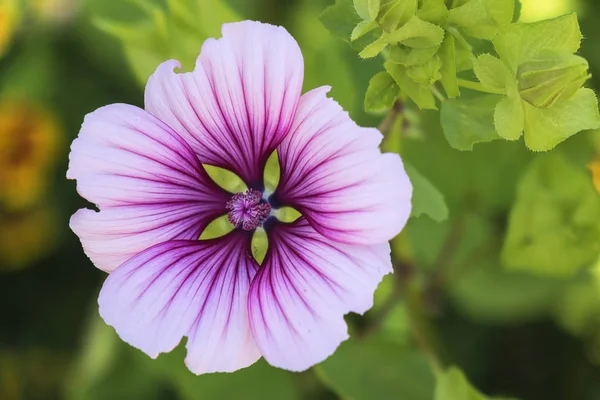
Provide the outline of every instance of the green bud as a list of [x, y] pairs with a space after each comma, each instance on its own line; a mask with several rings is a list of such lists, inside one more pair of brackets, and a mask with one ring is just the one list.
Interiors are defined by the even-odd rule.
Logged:
[[567, 52], [559, 52], [551, 50], [542, 50], [532, 58], [520, 64], [517, 70], [517, 75], [519, 91], [522, 98], [534, 106], [542, 108], [549, 108], [558, 102], [570, 99], [583, 85], [585, 81], [589, 78], [587, 61], [583, 58]]

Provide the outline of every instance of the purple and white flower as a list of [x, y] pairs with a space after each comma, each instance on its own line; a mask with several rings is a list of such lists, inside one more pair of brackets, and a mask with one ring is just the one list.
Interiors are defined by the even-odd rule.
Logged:
[[[99, 269], [110, 273], [99, 295], [100, 314], [122, 339], [153, 357], [172, 350], [186, 336], [186, 364], [193, 373], [232, 371], [251, 365], [262, 356], [272, 365], [295, 371], [304, 370], [328, 357], [348, 335], [343, 315], [349, 312], [363, 313], [372, 306], [373, 292], [384, 275], [392, 271], [388, 241], [401, 231], [410, 213], [411, 186], [398, 154], [381, 154], [378, 148], [382, 136], [376, 129], [358, 127], [336, 102], [327, 97], [328, 87], [317, 88], [302, 95], [303, 61], [299, 46], [284, 28], [248, 21], [223, 25], [222, 39], [206, 39], [193, 72], [181, 73], [178, 61], [167, 61], [158, 67], [145, 88], [145, 109], [116, 103], [87, 114], [78, 137], [72, 144], [67, 177], [76, 180], [78, 192], [101, 210], [81, 209], [71, 217], [71, 227], [81, 240], [85, 252]], [[217, 166], [234, 172], [247, 184], [248, 190], [231, 194], [211, 181], [202, 164]], [[280, 164], [280, 181], [273, 194], [264, 194], [263, 173], [267, 159], [276, 149]], [[211, 221], [226, 214], [235, 228], [223, 237], [199, 241], [202, 232]], [[250, 242], [256, 228], [263, 226], [268, 236], [268, 250], [260, 266], [251, 254]], [[273, 211], [282, 206], [293, 207], [303, 215], [290, 224], [277, 220]]]

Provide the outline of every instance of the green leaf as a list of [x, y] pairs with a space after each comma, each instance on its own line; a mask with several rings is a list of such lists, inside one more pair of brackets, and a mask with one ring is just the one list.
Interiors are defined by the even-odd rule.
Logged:
[[561, 283], [551, 279], [545, 279], [522, 272], [510, 271], [500, 266], [497, 260], [498, 255], [494, 253], [489, 259], [478, 263], [470, 268], [468, 260], [460, 261], [457, 268], [462, 268], [468, 271], [451, 280], [448, 291], [453, 304], [471, 319], [488, 324], [511, 324], [522, 323], [545, 316], [550, 312], [556, 301], [556, 297], [563, 290]]
[[370, 58], [376, 57], [380, 53], [388, 46], [388, 42], [381, 37], [380, 38], [366, 46], [359, 54], [360, 57], [365, 59]]
[[335, 4], [330, 6], [323, 11], [319, 17], [320, 20], [333, 36], [344, 40], [349, 41], [352, 33], [355, 28], [361, 21], [354, 9], [353, 2], [352, 0], [336, 0]]
[[509, 76], [509, 72], [500, 59], [497, 58], [489, 54], [483, 54], [478, 57], [474, 67], [474, 72], [479, 81], [487, 88], [500, 89], [505, 89], [507, 85], [507, 79]]
[[353, 0], [355, 10], [361, 18], [365, 21], [370, 22], [374, 21], [379, 13], [380, 5], [380, 0]]
[[390, 44], [400, 43], [406, 46], [416, 48], [428, 48], [438, 46], [441, 44], [444, 37], [444, 30], [438, 26], [422, 20], [418, 17], [414, 16], [404, 25], [395, 31], [381, 38]]
[[[495, 400], [493, 399], [502, 400], [496, 397], [491, 398], [482, 394], [472, 386], [461, 370], [456, 367], [452, 366], [445, 371], [438, 374], [437, 375], [435, 394], [434, 400]], [[501, 398], [505, 400], [511, 400], [506, 398]]]
[[[154, 4], [140, 1], [135, 3], [140, 7], [141, 17], [135, 22], [125, 22], [97, 19], [94, 22], [97, 27], [118, 39], [123, 46], [126, 57], [140, 84], [145, 84], [148, 78], [160, 63], [168, 59], [176, 59], [181, 62], [184, 70], [193, 69], [203, 41], [209, 37], [219, 37], [221, 33], [221, 27], [223, 23], [242, 19], [223, 1], [219, 0], [198, 2], [189, 0], [168, 0], [166, 9]], [[191, 15], [198, 16], [195, 20]]]
[[371, 339], [367, 342], [360, 342], [351, 340], [343, 343], [334, 354], [315, 368], [318, 375], [326, 386], [330, 388], [342, 398], [358, 400], [394, 400], [398, 399], [423, 400], [431, 400], [433, 392], [434, 377], [425, 358], [421, 353], [401, 347], [397, 343]]
[[364, 104], [365, 111], [372, 112], [376, 112], [385, 111], [391, 109], [399, 94], [399, 87], [391, 76], [386, 72], [380, 72], [371, 78], [365, 97]]
[[493, 40], [494, 47], [500, 58], [510, 66], [512, 70], [516, 72], [518, 65], [541, 50], [550, 49], [557, 52], [564, 52], [575, 53], [579, 48], [582, 37], [578, 23], [576, 14], [572, 14], [548, 20], [532, 23], [522, 23], [512, 24], [503, 29]]
[[556, 104], [549, 108], [537, 108], [524, 101], [525, 111], [525, 124], [524, 128], [525, 142], [528, 148], [535, 151], [548, 151], [564, 140], [583, 130], [600, 128], [600, 116], [596, 96], [591, 89], [581, 88], [571, 99]]
[[435, 99], [428, 86], [424, 86], [414, 81], [408, 77], [406, 67], [399, 64], [395, 64], [388, 61], [384, 65], [386, 70], [394, 79], [398, 85], [401, 92], [408, 96], [412, 100], [422, 109], [437, 109]]
[[405, 168], [406, 172], [409, 177], [413, 187], [412, 206], [411, 217], [418, 217], [422, 215], [427, 215], [434, 220], [438, 222], [445, 221], [448, 217], [449, 211], [443, 196], [435, 186], [415, 169], [412, 165], [406, 163]]
[[594, 188], [588, 173], [583, 167], [575, 167], [557, 153], [550, 153], [534, 160], [519, 181], [516, 199], [510, 214], [508, 229], [505, 240], [502, 257], [506, 267], [513, 270], [520, 270], [542, 276], [569, 277], [596, 259], [600, 250], [600, 197]]
[[413, 17], [417, 10], [417, 0], [383, 0], [381, 7], [379, 21], [380, 25], [385, 32], [393, 32], [398, 27], [403, 25]]
[[461, 150], [472, 150], [475, 143], [488, 142], [499, 138], [494, 128], [494, 110], [501, 97], [494, 95], [486, 95], [477, 98], [452, 100], [442, 103], [441, 112], [441, 122], [444, 133], [450, 145], [456, 149]]
[[441, 67], [441, 62], [439, 56], [434, 56], [424, 63], [420, 65], [411, 66], [407, 68], [407, 74], [409, 78], [416, 82], [425, 86], [431, 85], [437, 81], [441, 79], [440, 69]]
[[491, 40], [498, 31], [499, 28], [508, 25], [512, 21], [514, 9], [514, 0], [471, 0], [466, 3], [449, 11], [448, 18], [449, 22], [463, 28], [468, 35], [478, 38]]
[[455, 367], [450, 367], [445, 371], [438, 374], [436, 384], [434, 400], [487, 400], [486, 397], [473, 388], [461, 370]]
[[354, 28], [351, 34], [350, 39], [352, 41], [354, 41], [368, 33], [377, 28], [378, 24], [374, 21], [370, 22], [366, 21], [362, 21]]
[[270, 366], [262, 359], [251, 366], [232, 373], [216, 373], [197, 376], [188, 370], [184, 363], [185, 347], [180, 344], [176, 349], [168, 353], [162, 354], [155, 360], [150, 359], [144, 354], [138, 352], [140, 359], [141, 366], [152, 372], [157, 379], [168, 381], [174, 386], [182, 400], [219, 399], [271, 400], [289, 399], [298, 400], [299, 396], [291, 373]]
[[524, 110], [521, 98], [516, 94], [502, 98], [496, 107], [494, 114], [494, 123], [497, 133], [503, 138], [507, 140], [518, 140], [522, 135], [524, 127]]
[[455, 38], [451, 35], [446, 35], [446, 36], [439, 50], [438, 56], [439, 55], [441, 62], [441, 67], [440, 69], [442, 86], [443, 86], [446, 93], [449, 98], [454, 98], [459, 97], [460, 93], [457, 81], [456, 54], [455, 56]]
[[448, 9], [445, 4], [444, 0], [422, 0], [420, 8], [417, 12], [417, 16], [423, 20], [429, 22], [439, 25], [443, 25], [448, 17]]
[[389, 49], [388, 56], [388, 60], [394, 63], [402, 64], [406, 66], [412, 66], [422, 64], [426, 62], [434, 56], [438, 51], [438, 47], [425, 48], [421, 49], [417, 48], [412, 48], [401, 45], [394, 45]]

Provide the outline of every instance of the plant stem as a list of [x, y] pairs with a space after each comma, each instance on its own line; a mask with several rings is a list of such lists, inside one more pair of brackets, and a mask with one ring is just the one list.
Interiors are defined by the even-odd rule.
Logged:
[[390, 131], [398, 115], [403, 112], [404, 107], [401, 101], [397, 100], [384, 119], [377, 128], [384, 136]]
[[445, 97], [439, 90], [435, 85], [431, 85], [430, 88], [435, 97], [442, 103], [446, 101], [446, 99]]
[[480, 83], [461, 79], [457, 79], [457, 82], [459, 86], [473, 90], [485, 93], [504, 95], [506, 94], [504, 90], [498, 89], [489, 88], [484, 86]]

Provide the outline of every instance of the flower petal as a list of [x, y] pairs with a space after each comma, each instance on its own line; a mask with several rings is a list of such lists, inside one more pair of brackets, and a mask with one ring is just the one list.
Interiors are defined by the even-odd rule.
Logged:
[[99, 298], [100, 313], [107, 324], [112, 325], [123, 340], [154, 358], [162, 352], [171, 351], [180, 341], [183, 336], [188, 336], [186, 364], [191, 371], [197, 374], [209, 372], [229, 372], [252, 365], [260, 356], [250, 330], [247, 309], [247, 292], [258, 267], [252, 256], [248, 257], [250, 237], [247, 233], [235, 231], [223, 237], [211, 240], [171, 241], [159, 244], [135, 256], [120, 266], [108, 276], [102, 288]]
[[336, 102], [326, 97], [329, 87], [321, 87], [302, 95], [292, 130], [278, 148], [281, 175], [279, 185], [271, 200], [274, 205], [286, 205], [296, 207], [318, 232], [333, 240], [349, 243], [374, 244], [389, 240], [399, 233], [410, 215], [412, 187], [399, 156], [391, 153], [381, 154], [378, 147], [382, 137], [378, 130], [371, 128], [362, 128], [356, 125]]
[[370, 246], [349, 245], [332, 242], [315, 231], [303, 217], [291, 224], [276, 224], [268, 229], [269, 247], [266, 257], [250, 288], [249, 301], [250, 324], [257, 344], [266, 360], [272, 365], [295, 371], [302, 371], [323, 360], [333, 353], [339, 344], [348, 337], [346, 324], [342, 316], [350, 311], [362, 313], [372, 307], [374, 290], [384, 275], [392, 271], [389, 243]]
[[181, 69], [179, 62], [172, 60], [161, 64], [149, 80], [145, 92], [145, 106], [148, 111], [167, 123], [177, 132], [189, 141], [203, 163], [229, 169], [238, 175], [251, 187], [262, 185], [263, 169], [266, 160], [288, 132], [293, 120], [301, 92], [303, 77], [303, 59], [297, 43], [284, 28], [252, 21], [224, 24], [221, 39], [207, 39], [204, 43], [194, 71], [190, 73], [175, 73], [174, 69]]
[[118, 104], [101, 108], [86, 116], [78, 138], [72, 143], [67, 178], [77, 180], [77, 191], [100, 208], [100, 213], [87, 209], [79, 210], [71, 219], [71, 227], [81, 240], [86, 253], [98, 268], [109, 272], [135, 254], [157, 243], [173, 239], [197, 239], [205, 226], [215, 218], [226, 213], [225, 205], [230, 195], [213, 183], [204, 170], [193, 151], [183, 140], [167, 126], [145, 111], [133, 106]]

